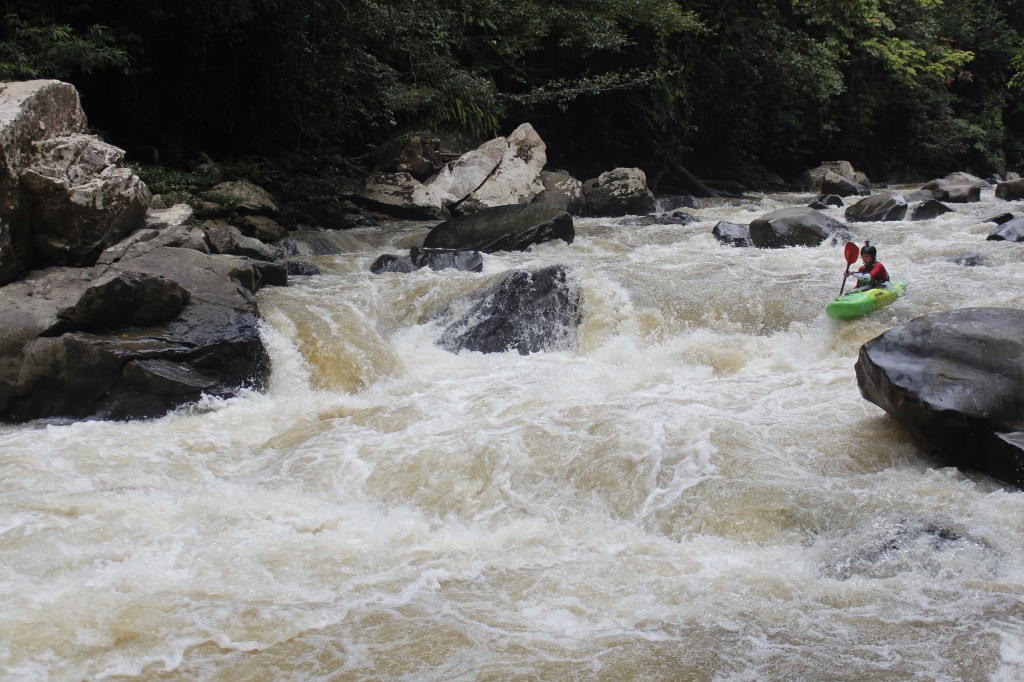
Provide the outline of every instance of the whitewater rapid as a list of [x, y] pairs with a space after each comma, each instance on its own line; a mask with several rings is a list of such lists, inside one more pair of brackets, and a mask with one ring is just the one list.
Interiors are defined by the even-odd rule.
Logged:
[[[578, 220], [576, 241], [486, 256], [484, 272], [367, 273], [375, 257], [419, 243], [427, 227], [409, 224], [318, 235], [343, 253], [312, 258], [324, 274], [258, 295], [274, 369], [269, 392], [215, 400], [148, 422], [0, 425], [0, 679], [7, 680], [932, 680], [1024, 679], [1024, 493], [979, 475], [938, 466], [884, 412], [860, 398], [853, 371], [858, 346], [889, 328], [929, 312], [972, 306], [1024, 307], [1024, 245], [986, 241], [988, 216], [1017, 208], [986, 193], [983, 200], [930, 221], [852, 225], [858, 244], [869, 238], [892, 275], [910, 282], [908, 295], [868, 318], [840, 324], [826, 318], [823, 306], [838, 292], [844, 265], [841, 245], [775, 250], [737, 249], [717, 244], [710, 230], [720, 218], [742, 223], [809, 197], [791, 194], [710, 205], [691, 226], [623, 227], [614, 220]], [[578, 348], [534, 355], [449, 353], [436, 347], [438, 311], [514, 270], [566, 264], [584, 294]], [[981, 256], [984, 265], [966, 268], [948, 260], [969, 251]]]

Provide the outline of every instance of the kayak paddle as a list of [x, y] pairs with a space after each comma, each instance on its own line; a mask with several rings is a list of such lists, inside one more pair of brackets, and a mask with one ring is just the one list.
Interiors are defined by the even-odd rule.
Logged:
[[845, 289], [845, 284], [849, 274], [850, 268], [857, 260], [859, 256], [859, 248], [854, 242], [847, 242], [844, 248], [844, 255], [847, 265], [839, 295], [842, 296]]

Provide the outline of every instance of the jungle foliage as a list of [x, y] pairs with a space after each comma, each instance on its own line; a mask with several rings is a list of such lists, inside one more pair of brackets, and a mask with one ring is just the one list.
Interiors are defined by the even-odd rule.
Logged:
[[23, 0], [7, 2], [0, 34], [0, 79], [55, 77], [73, 81], [83, 93], [92, 123], [137, 156], [194, 157], [200, 153], [246, 154], [329, 149], [351, 155], [406, 128], [457, 129], [481, 139], [529, 119], [548, 142], [553, 161], [585, 175], [614, 165], [638, 164], [658, 178], [680, 159], [707, 175], [756, 179], [769, 170], [787, 174], [829, 158], [847, 158], [877, 177], [924, 175], [969, 168], [978, 173], [1001, 172], [1024, 164], [1024, 15], [1017, 0], [220, 0]]

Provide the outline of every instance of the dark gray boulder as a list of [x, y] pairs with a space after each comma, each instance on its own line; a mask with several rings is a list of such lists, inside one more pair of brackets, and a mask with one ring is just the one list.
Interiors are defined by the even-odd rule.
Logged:
[[391, 254], [383, 254], [376, 259], [370, 266], [369, 271], [374, 274], [390, 273], [391, 272], [408, 273], [416, 271], [420, 267], [413, 264], [411, 257], [408, 254], [403, 256]]
[[284, 254], [283, 250], [279, 247], [266, 244], [257, 239], [245, 236], [239, 229], [222, 221], [208, 221], [204, 225], [205, 233], [214, 253], [228, 255], [235, 255], [242, 256], [256, 260], [269, 261], [279, 260]]
[[374, 172], [381, 171], [389, 173], [407, 173], [419, 181], [424, 181], [436, 172], [441, 167], [440, 140], [436, 135], [424, 132], [410, 132], [388, 140], [372, 149], [368, 155]]
[[178, 317], [190, 299], [190, 294], [176, 282], [165, 277], [148, 273], [111, 271], [93, 281], [73, 305], [59, 311], [58, 316], [80, 330], [89, 330], [109, 328], [150, 326], [163, 323]]
[[848, 222], [866, 222], [899, 221], [905, 219], [908, 207], [908, 203], [900, 193], [887, 192], [866, 197], [846, 209], [845, 216]]
[[816, 246], [841, 232], [845, 226], [814, 209], [799, 207], [778, 209], [751, 222], [749, 230], [752, 245], [759, 248], [781, 248], [793, 246]]
[[458, 317], [447, 324], [438, 342], [441, 347], [451, 352], [467, 350], [491, 353], [515, 350], [524, 355], [543, 351], [567, 349], [575, 346], [578, 327], [582, 319], [580, 290], [569, 278], [565, 266], [552, 266], [535, 272], [515, 271], [500, 283], [450, 308], [441, 316], [447, 318]]
[[410, 251], [411, 262], [418, 268], [426, 267], [436, 271], [451, 269], [468, 272], [483, 272], [483, 261], [482, 254], [478, 251], [454, 250], [456, 251], [429, 249], [414, 247]]
[[587, 207], [582, 183], [565, 171], [556, 170], [554, 171], [542, 171], [539, 175], [545, 189], [533, 198], [533, 202], [559, 208], [573, 215], [582, 215]]
[[829, 207], [842, 207], [845, 205], [842, 198], [834, 194], [822, 194], [812, 200], [808, 206], [810, 208], [818, 210], [823, 210]]
[[951, 203], [972, 203], [979, 202], [981, 187], [977, 184], [968, 183], [955, 178], [951, 179], [937, 179], [925, 184], [922, 189], [931, 192], [932, 198]]
[[306, 261], [292, 260], [288, 260], [284, 262], [288, 276], [299, 276], [304, 277], [317, 275], [321, 274], [321, 270], [315, 265]]
[[575, 236], [572, 216], [557, 207], [540, 204], [527, 204], [486, 208], [470, 215], [457, 216], [438, 225], [429, 232], [421, 246], [425, 249], [440, 249], [478, 251], [485, 253], [503, 251], [524, 250], [533, 245], [559, 238], [571, 244]]
[[638, 227], [644, 227], [658, 225], [674, 225], [683, 226], [698, 222], [699, 219], [691, 214], [680, 210], [671, 211], [673, 212], [637, 217], [630, 217], [620, 220], [619, 224], [623, 226]]
[[1011, 213], [1003, 213], [985, 219], [983, 222], [989, 222], [1001, 225], [1014, 219], [1016, 217]]
[[[257, 268], [247, 260], [232, 256], [210, 255], [191, 249], [163, 247], [107, 268], [54, 268], [32, 273], [24, 280], [0, 289], [0, 419], [20, 421], [50, 417], [130, 419], [157, 417], [206, 395], [225, 397], [235, 395], [243, 387], [263, 388], [270, 373], [270, 360], [259, 334], [257, 305], [252, 291], [260, 284]], [[146, 291], [158, 296], [159, 304], [152, 312], [138, 302]], [[175, 318], [161, 322], [181, 301], [187, 302]]]
[[831, 171], [826, 171], [823, 177], [821, 185], [821, 192], [826, 195], [835, 195], [840, 197], [857, 196], [865, 196], [870, 195], [870, 190], [866, 187], [857, 183], [850, 179]]
[[750, 234], [750, 230], [749, 226], [743, 226], [726, 221], [720, 221], [714, 227], [712, 232], [717, 241], [723, 244], [738, 247], [748, 247], [753, 245]]
[[984, 259], [978, 254], [974, 252], [964, 252], [947, 258], [946, 260], [952, 263], [966, 267], [976, 267], [983, 266], [985, 263]]
[[945, 464], [981, 471], [1016, 486], [1024, 486], [1024, 310], [1001, 308], [969, 308], [927, 315], [890, 330], [861, 347], [856, 365], [857, 380], [863, 397], [892, 415]]
[[1009, 201], [1014, 201], [1024, 199], [1024, 180], [1019, 179], [1000, 183], [997, 186], [995, 192], [996, 197], [1002, 199]]
[[988, 236], [986, 240], [997, 241], [1024, 242], [1024, 217], [1019, 217], [1004, 223], [996, 227]]
[[656, 210], [660, 212], [670, 212], [682, 208], [688, 208], [698, 210], [702, 208], [700, 201], [692, 195], [671, 195], [662, 197], [656, 198]]
[[911, 220], [915, 221], [930, 220], [946, 213], [952, 212], [952, 209], [937, 200], [933, 199], [924, 202], [914, 207], [911, 216]]

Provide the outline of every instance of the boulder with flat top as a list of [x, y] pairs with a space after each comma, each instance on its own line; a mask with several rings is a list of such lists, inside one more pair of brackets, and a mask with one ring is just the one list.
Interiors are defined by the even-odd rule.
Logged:
[[845, 226], [814, 209], [801, 207], [793, 207], [776, 210], [751, 222], [749, 229], [751, 244], [759, 248], [780, 248], [796, 246], [816, 246], [831, 238], [843, 233]]
[[575, 237], [572, 217], [561, 208], [540, 204], [529, 204], [487, 208], [471, 215], [457, 216], [436, 226], [428, 233], [422, 245], [423, 249], [440, 249], [478, 251], [485, 253], [524, 250], [535, 244], [558, 239], [571, 243]]

